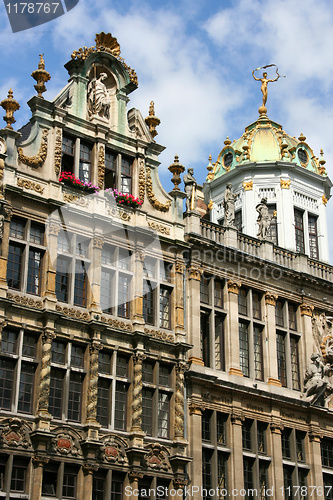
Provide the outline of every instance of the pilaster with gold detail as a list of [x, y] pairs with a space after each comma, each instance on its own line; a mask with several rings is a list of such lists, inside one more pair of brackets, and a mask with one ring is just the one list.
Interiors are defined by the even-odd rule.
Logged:
[[281, 434], [284, 427], [278, 415], [274, 415], [271, 420], [270, 427], [271, 434], [270, 435], [271, 443], [271, 447], [273, 459], [274, 467], [272, 471], [272, 484], [275, 484], [275, 491], [281, 491], [284, 486], [283, 469], [282, 447]]
[[193, 347], [189, 353], [189, 362], [193, 362], [195, 364], [204, 365], [200, 347], [201, 326], [200, 311], [200, 283], [203, 270], [201, 266], [198, 262], [192, 262], [188, 269], [188, 280], [187, 284], [188, 286], [189, 314], [189, 343], [193, 345]]
[[232, 457], [231, 488], [236, 488], [240, 490], [243, 486], [243, 457], [242, 450], [243, 452], [242, 439], [242, 428], [244, 417], [242, 410], [238, 407], [234, 407], [231, 416], [231, 444], [233, 451]]
[[101, 273], [100, 273], [102, 261], [102, 251], [104, 244], [104, 237], [100, 234], [95, 234], [93, 238], [93, 261], [94, 265], [89, 267], [91, 268], [89, 270], [91, 274], [89, 276], [91, 284], [91, 308], [96, 311], [101, 311], [100, 301]]
[[268, 356], [267, 359], [267, 380], [268, 384], [276, 386], [281, 387], [281, 383], [278, 377], [277, 359], [276, 340], [275, 310], [276, 302], [279, 296], [271, 292], [266, 290], [265, 296], [266, 318], [267, 318], [266, 325], [267, 349]]
[[143, 313], [143, 268], [145, 256], [144, 248], [141, 246], [139, 246], [134, 253], [134, 291], [133, 314], [133, 319], [136, 324], [142, 325], [144, 324]]
[[30, 500], [40, 500], [42, 493], [42, 484], [44, 465], [47, 465], [50, 459], [44, 455], [35, 454], [32, 458], [33, 469], [32, 470], [32, 476], [33, 474], [31, 485], [32, 485], [31, 489]]
[[55, 288], [56, 286], [56, 265], [57, 257], [58, 237], [61, 227], [59, 223], [51, 220], [47, 227], [47, 253], [46, 257], [47, 261], [46, 284], [45, 296], [50, 300], [55, 302], [56, 298]]
[[12, 215], [12, 206], [5, 200], [0, 200], [0, 208], [1, 212], [0, 216], [1, 226], [1, 244], [0, 267], [0, 287], [3, 289], [7, 289], [6, 274], [7, 276], [7, 265], [9, 246], [10, 223]]
[[225, 322], [226, 332], [226, 369], [230, 375], [244, 376], [240, 368], [239, 351], [239, 336], [238, 313], [238, 296], [241, 283], [233, 280], [228, 280], [227, 285], [227, 300], [229, 313], [227, 317], [227, 321]]

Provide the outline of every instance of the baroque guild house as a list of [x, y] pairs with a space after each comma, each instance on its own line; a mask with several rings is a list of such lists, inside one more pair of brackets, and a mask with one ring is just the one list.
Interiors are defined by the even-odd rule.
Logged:
[[227, 138], [215, 164], [209, 162], [207, 178], [203, 188], [197, 185], [192, 168], [184, 176], [185, 194], [179, 187], [184, 169], [177, 156], [170, 168], [174, 189], [167, 194], [158, 177], [159, 155], [165, 149], [155, 141], [159, 122], [152, 102], [145, 120], [137, 109], [128, 110], [129, 94], [139, 86], [137, 76], [120, 55], [120, 46], [115, 38], [102, 32], [96, 36], [95, 45], [75, 50], [66, 66], [70, 81], [52, 102], [43, 97], [49, 77], [42, 55], [37, 70], [32, 73], [38, 95], [30, 99], [31, 120], [17, 132], [12, 128], [19, 105], [12, 92], [0, 103], [6, 112], [6, 127], [0, 131], [0, 323], [0, 498], [105, 500], [172, 498], [219, 499], [234, 498], [333, 498], [333, 373], [332, 292], [333, 268], [328, 263], [328, 239], [326, 209], [332, 183], [327, 176], [323, 153], [318, 160], [302, 133], [297, 140], [268, 118], [264, 91], [258, 119], [246, 128], [241, 138], [232, 142]]

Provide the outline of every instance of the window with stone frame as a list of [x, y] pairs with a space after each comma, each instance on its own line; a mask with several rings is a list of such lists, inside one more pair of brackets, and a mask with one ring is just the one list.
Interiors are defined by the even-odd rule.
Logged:
[[171, 438], [171, 406], [174, 392], [173, 385], [173, 365], [162, 361], [148, 359], [142, 362], [142, 428], [147, 435], [167, 439]]
[[265, 324], [262, 320], [262, 294], [258, 291], [253, 290], [241, 287], [239, 291], [238, 298], [239, 324], [239, 350], [240, 368], [244, 376], [260, 380], [264, 380], [263, 336]]
[[42, 289], [42, 279], [43, 261], [46, 250], [44, 243], [44, 225], [34, 221], [21, 218], [13, 217], [10, 224], [9, 244], [7, 270], [7, 283], [9, 288], [22, 291], [34, 295], [41, 295]]
[[276, 335], [277, 357], [278, 378], [283, 386], [299, 391], [301, 390], [300, 371], [300, 366], [299, 347], [301, 335], [297, 330], [298, 322], [298, 306], [291, 302], [280, 299], [276, 301]]
[[[269, 488], [269, 476], [268, 472], [270, 467], [271, 459], [268, 455], [267, 437], [268, 427], [267, 423], [250, 419], [244, 419], [242, 426], [243, 460], [244, 476], [244, 488], [246, 491], [253, 488], [257, 490], [259, 499], [265, 499], [266, 497], [265, 491]], [[245, 495], [245, 498], [252, 498], [250, 497]]]
[[276, 245], [278, 245], [278, 229], [276, 213], [276, 204], [268, 204], [268, 206], [269, 214], [271, 218], [269, 227], [268, 231], [268, 235], [269, 241], [270, 241]]
[[94, 144], [81, 138], [72, 136], [64, 131], [62, 138], [62, 148], [61, 171], [74, 174], [76, 178], [80, 179], [83, 182], [90, 182], [92, 175], [92, 168], [93, 158]]
[[281, 433], [284, 485], [285, 492], [284, 494], [285, 498], [296, 498], [300, 500], [307, 498], [307, 489], [309, 486], [307, 478], [310, 468], [306, 463], [307, 459], [305, 442], [306, 434], [304, 431], [285, 427]]
[[117, 187], [116, 179], [117, 169], [117, 154], [114, 152], [106, 148], [105, 153], [105, 174], [104, 189], [116, 189]]
[[[0, 455], [0, 494], [1, 498], [28, 498], [27, 494], [29, 490], [29, 479], [31, 468], [30, 460], [28, 458], [15, 455], [2, 454], [4, 455]], [[5, 493], [8, 495], [3, 496]]]
[[118, 471], [107, 469], [100, 468], [97, 472], [94, 472], [93, 479], [93, 483], [92, 500], [123, 500], [124, 496], [124, 488], [125, 474]]
[[172, 263], [166, 261], [155, 259], [152, 257], [146, 257], [144, 262], [143, 273], [144, 278], [143, 285], [143, 316], [146, 323], [160, 328], [171, 329], [172, 325], [172, 318], [171, 314], [172, 308], [172, 303], [174, 286], [172, 282]]
[[311, 258], [315, 259], [319, 259], [318, 235], [317, 226], [317, 221], [318, 217], [310, 214], [308, 214], [308, 221], [309, 243], [309, 249], [310, 253], [309, 254]]
[[295, 232], [296, 252], [302, 253], [304, 254], [305, 252], [304, 235], [304, 228], [303, 219], [304, 213], [302, 210], [294, 208], [294, 218]]
[[217, 276], [211, 276], [207, 274], [201, 275], [200, 290], [200, 324], [201, 334], [200, 338], [201, 356], [205, 365], [218, 370], [225, 370], [225, 335], [224, 328], [227, 312], [224, 307], [224, 295], [225, 281]]
[[1, 337], [0, 366], [0, 408], [7, 411], [31, 414], [35, 412], [36, 397], [35, 390], [35, 382], [36, 374], [39, 358], [37, 348], [38, 346], [39, 334], [21, 329], [22, 330], [18, 330], [8, 327], [3, 329]]
[[58, 337], [52, 341], [51, 360], [50, 392], [49, 395], [49, 412], [54, 419], [63, 420], [68, 420], [74, 422], [81, 422], [84, 417], [84, 408], [83, 404], [85, 391], [85, 378], [88, 371], [86, 356], [87, 345], [84, 343], [74, 343]]
[[49, 463], [44, 465], [43, 469], [42, 490], [42, 496], [65, 500], [70, 499], [70, 500], [78, 498], [78, 477], [80, 466], [73, 464], [61, 462], [56, 462], [50, 461]]
[[58, 235], [58, 251], [56, 269], [56, 295], [58, 301], [69, 303], [77, 306], [86, 307], [88, 299], [88, 271], [91, 263], [90, 256], [90, 239], [83, 235], [75, 234], [65, 231], [60, 231]]
[[130, 354], [118, 351], [114, 351], [104, 349], [100, 350], [98, 359], [99, 363], [97, 410], [97, 421], [101, 424], [102, 428], [113, 429], [123, 431], [127, 431], [128, 423], [128, 391], [130, 384]]
[[131, 313], [132, 291], [132, 281], [133, 277], [132, 266], [132, 252], [128, 249], [105, 244], [102, 249], [101, 272], [101, 291], [100, 296], [101, 308], [104, 313], [125, 318], [130, 318]]
[[122, 155], [121, 158], [121, 182], [120, 191], [123, 193], [127, 194], [131, 194], [132, 192], [132, 179], [133, 159], [129, 157]]
[[[221, 412], [210, 410], [204, 410], [202, 413], [202, 479], [203, 487], [208, 492], [210, 488], [216, 489], [216, 485], [223, 492], [219, 498], [222, 499], [228, 498], [227, 489], [228, 491], [228, 462], [230, 455], [230, 449], [228, 446], [228, 435], [227, 430], [229, 423], [229, 416]], [[208, 500], [211, 496], [203, 496]]]

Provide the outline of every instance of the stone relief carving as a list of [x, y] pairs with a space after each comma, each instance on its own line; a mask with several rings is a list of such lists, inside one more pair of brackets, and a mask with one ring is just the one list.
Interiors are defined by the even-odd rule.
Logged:
[[31, 447], [30, 433], [32, 429], [27, 422], [22, 419], [13, 417], [15, 418], [7, 418], [3, 420], [0, 424], [0, 445], [6, 447], [11, 447], [27, 449], [27, 448]]
[[256, 211], [258, 212], [258, 216], [257, 221], [259, 227], [258, 230], [257, 237], [262, 240], [268, 240], [269, 238], [268, 232], [269, 232], [270, 223], [273, 217], [269, 214], [269, 209], [267, 205], [267, 200], [266, 198], [262, 198], [261, 202], [256, 206]]
[[48, 130], [44, 129], [42, 133], [41, 145], [38, 152], [36, 156], [29, 157], [23, 154], [23, 149], [19, 146], [17, 150], [18, 152], [18, 158], [20, 162], [30, 167], [35, 168], [41, 168], [44, 163], [47, 155], [48, 145]]
[[304, 398], [312, 405], [325, 406], [326, 400], [333, 391], [333, 387], [330, 380], [332, 373], [331, 364], [323, 362], [319, 353], [313, 353], [311, 356], [311, 363], [305, 372], [304, 385], [304, 392], [305, 390]]
[[90, 119], [95, 115], [97, 115], [108, 120], [110, 116], [110, 111], [111, 101], [110, 96], [106, 87], [106, 85], [102, 82], [107, 79], [107, 74], [103, 72], [97, 77], [92, 79], [88, 85], [87, 95], [88, 109], [88, 114]]
[[123, 465], [128, 463], [128, 459], [126, 454], [127, 442], [120, 437], [113, 435], [108, 435], [104, 437], [102, 446], [100, 450], [100, 454], [102, 459], [106, 462], [116, 464]]
[[232, 184], [228, 183], [224, 192], [224, 198], [223, 202], [224, 212], [224, 225], [228, 227], [236, 227], [234, 226], [235, 216], [235, 205], [236, 195], [233, 193], [232, 188]]
[[52, 430], [55, 435], [51, 443], [51, 451], [58, 453], [62, 455], [81, 456], [83, 455], [80, 444], [82, 437], [79, 433], [76, 432], [71, 429], [64, 427], [59, 427]]
[[154, 443], [146, 446], [147, 453], [144, 458], [144, 463], [147, 468], [160, 471], [169, 471], [171, 468], [169, 460], [169, 453], [166, 447], [158, 443]]

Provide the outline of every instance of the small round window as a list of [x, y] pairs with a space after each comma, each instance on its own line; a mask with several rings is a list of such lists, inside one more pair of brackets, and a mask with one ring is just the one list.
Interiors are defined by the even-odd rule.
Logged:
[[305, 149], [299, 149], [298, 152], [298, 157], [300, 161], [302, 164], [306, 164], [308, 161], [308, 155]]
[[233, 161], [233, 154], [230, 152], [226, 154], [223, 159], [223, 164], [226, 169], [230, 168], [231, 165]]

